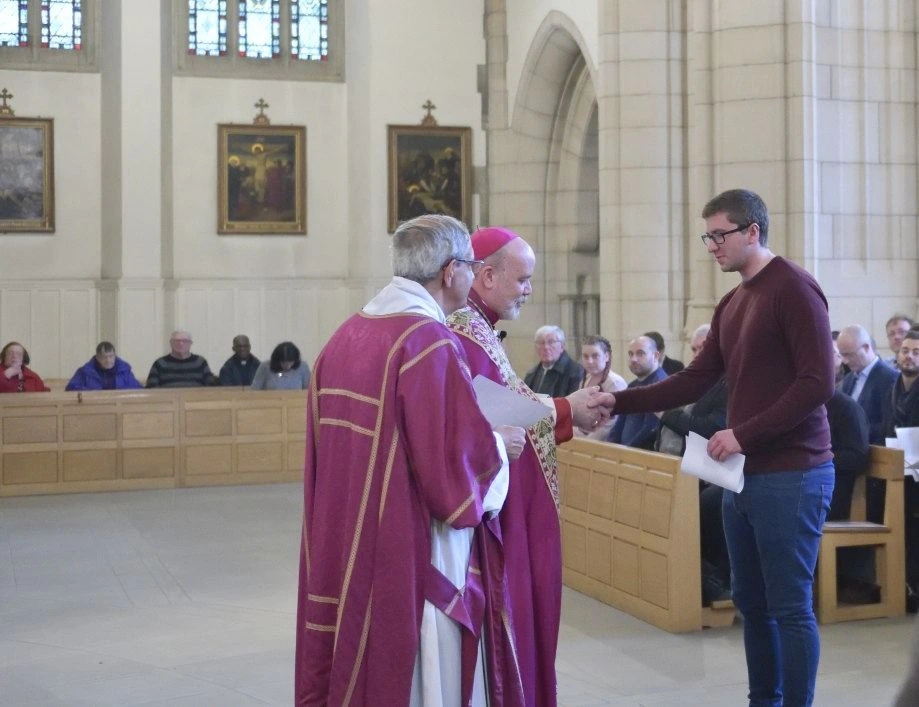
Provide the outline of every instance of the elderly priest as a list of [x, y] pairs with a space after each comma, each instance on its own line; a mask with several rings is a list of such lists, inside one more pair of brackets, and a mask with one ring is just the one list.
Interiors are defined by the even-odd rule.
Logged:
[[392, 238], [393, 281], [335, 332], [316, 361], [308, 396], [304, 512], [298, 605], [295, 689], [296, 705], [354, 704], [413, 705], [523, 703], [518, 684], [503, 684], [494, 677], [509, 674], [505, 661], [513, 661], [513, 648], [504, 617], [503, 558], [496, 515], [504, 501], [508, 484], [507, 457], [520, 456], [525, 440], [523, 429], [504, 427], [493, 431], [479, 410], [462, 348], [444, 323], [446, 314], [464, 305], [476, 268], [468, 233], [459, 220], [428, 214], [402, 224]]

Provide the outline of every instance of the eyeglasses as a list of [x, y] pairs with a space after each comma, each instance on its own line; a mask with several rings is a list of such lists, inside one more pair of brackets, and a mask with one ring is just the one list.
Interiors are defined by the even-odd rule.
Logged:
[[708, 241], [710, 241], [716, 245], [722, 245], [725, 241], [727, 236], [735, 233], [744, 231], [752, 226], [756, 222], [752, 222], [728, 231], [721, 232], [703, 233], [700, 237], [704, 245], [708, 246]]
[[451, 258], [440, 268], [442, 269], [446, 268], [453, 261], [467, 264], [474, 273], [484, 265], [484, 260], [456, 258]]
[[541, 340], [536, 342], [536, 347], [547, 347], [554, 346], [558, 344], [563, 343], [558, 339], [549, 339], [547, 340]]

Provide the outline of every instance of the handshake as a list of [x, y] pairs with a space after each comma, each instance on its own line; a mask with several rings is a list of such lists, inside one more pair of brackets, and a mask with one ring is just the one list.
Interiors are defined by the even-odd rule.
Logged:
[[592, 387], [584, 388], [569, 394], [566, 398], [571, 407], [573, 425], [587, 431], [595, 429], [610, 419], [615, 405], [615, 399], [612, 393], [603, 393], [597, 385]]
[[[572, 415], [572, 425], [587, 430], [595, 429], [610, 419], [615, 402], [614, 396], [610, 393], [601, 392], [598, 385], [573, 392], [564, 399], [570, 404]], [[522, 454], [526, 443], [526, 431], [522, 428], [502, 425], [495, 428], [495, 432], [501, 435], [510, 460], [515, 460]]]

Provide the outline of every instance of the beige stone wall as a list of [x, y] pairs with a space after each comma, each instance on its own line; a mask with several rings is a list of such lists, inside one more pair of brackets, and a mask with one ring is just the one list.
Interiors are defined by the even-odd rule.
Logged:
[[[770, 247], [814, 272], [828, 296], [833, 327], [861, 322], [884, 344], [884, 322], [894, 310], [919, 315], [917, 245], [917, 9], [910, 0], [808, 0], [716, 3], [709, 0], [576, 0], [551, 7], [512, 0], [486, 2], [489, 73], [489, 207], [493, 223], [504, 222], [532, 240], [540, 260], [536, 293], [525, 315], [512, 327], [511, 350], [520, 367], [531, 362], [530, 333], [541, 323], [554, 320], [566, 327], [566, 300], [580, 275], [586, 291], [600, 296], [600, 331], [612, 341], [620, 370], [627, 339], [649, 328], [662, 331], [672, 352], [688, 356], [682, 341], [700, 323], [707, 321], [717, 300], [738, 281], [736, 275], [718, 272], [698, 238], [704, 227], [699, 215], [707, 199], [726, 188], [747, 187], [761, 194], [771, 209]], [[596, 130], [597, 214], [592, 213], [593, 184], [570, 177], [592, 171], [592, 130]], [[517, 28], [536, 28], [525, 53]], [[587, 235], [595, 218], [597, 248], [591, 252]], [[587, 130], [591, 137], [572, 141], [572, 134]]]

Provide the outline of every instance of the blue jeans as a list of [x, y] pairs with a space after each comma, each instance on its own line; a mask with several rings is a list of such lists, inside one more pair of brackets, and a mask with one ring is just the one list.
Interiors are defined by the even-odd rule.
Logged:
[[803, 472], [783, 472], [747, 476], [742, 493], [723, 492], [723, 520], [731, 567], [733, 599], [744, 620], [744, 636], [749, 685], [749, 707], [804, 707], [812, 704], [820, 649], [819, 635], [813, 608], [813, 583], [822, 528], [829, 508], [834, 486], [834, 466], [830, 462]]

